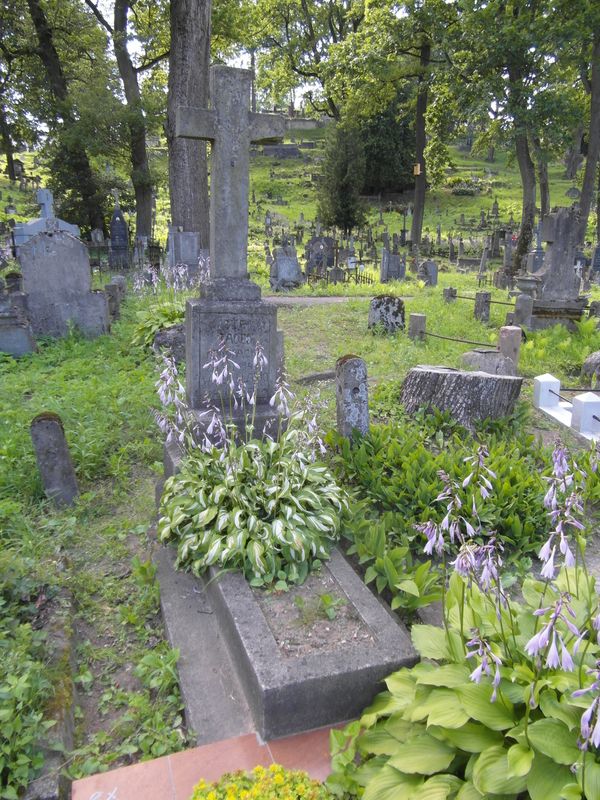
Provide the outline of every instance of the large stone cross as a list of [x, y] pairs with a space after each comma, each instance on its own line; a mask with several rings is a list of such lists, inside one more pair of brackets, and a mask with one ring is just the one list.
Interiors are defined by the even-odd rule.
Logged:
[[252, 75], [250, 71], [218, 65], [210, 69], [210, 86], [211, 110], [179, 106], [176, 117], [176, 136], [211, 141], [210, 220], [210, 271], [212, 279], [247, 280], [247, 252], [249, 196], [249, 149], [251, 143], [273, 138], [282, 138], [285, 131], [285, 119], [279, 115], [250, 112], [250, 100]]

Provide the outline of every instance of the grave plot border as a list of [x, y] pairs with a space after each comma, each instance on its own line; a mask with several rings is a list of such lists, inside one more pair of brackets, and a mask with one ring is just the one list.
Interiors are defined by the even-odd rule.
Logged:
[[371, 592], [338, 550], [334, 550], [331, 559], [322, 568], [330, 572], [373, 634], [375, 640], [370, 643], [346, 643], [333, 652], [293, 658], [281, 654], [261, 608], [246, 580], [240, 573], [221, 573], [213, 567], [206, 589], [217, 616], [260, 737], [268, 740], [345, 721], [359, 716], [381, 689], [382, 680], [400, 667], [413, 665], [418, 660], [407, 630]]

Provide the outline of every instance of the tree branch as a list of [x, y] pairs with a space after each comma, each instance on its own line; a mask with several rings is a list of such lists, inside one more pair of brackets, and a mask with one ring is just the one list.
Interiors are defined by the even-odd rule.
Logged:
[[103, 27], [108, 31], [111, 36], [113, 35], [113, 30], [112, 28], [99, 9], [98, 6], [93, 3], [92, 0], [84, 0], [85, 4], [86, 4]]
[[135, 68], [135, 72], [139, 74], [140, 73], [150, 69], [165, 59], [169, 57], [171, 51], [167, 51], [162, 53], [149, 61], [144, 63], [139, 66]]

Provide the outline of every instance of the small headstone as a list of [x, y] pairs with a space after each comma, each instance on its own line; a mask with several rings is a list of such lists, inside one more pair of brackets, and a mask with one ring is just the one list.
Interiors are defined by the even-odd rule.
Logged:
[[516, 366], [518, 365], [522, 338], [522, 331], [520, 326], [504, 326], [500, 328], [498, 346], [500, 352], [512, 360]]
[[382, 330], [386, 333], [394, 333], [399, 330], [404, 330], [405, 322], [405, 311], [402, 299], [389, 295], [379, 295], [371, 300], [368, 318], [368, 329], [376, 328]]
[[115, 192], [115, 206], [110, 224], [110, 240], [109, 263], [111, 269], [128, 269], [130, 265], [128, 227], [118, 201], [118, 197]]
[[411, 340], [424, 340], [426, 333], [426, 314], [411, 313], [409, 316], [409, 326], [408, 335]]
[[434, 287], [437, 286], [438, 280], [438, 267], [436, 262], [432, 260], [424, 260], [419, 266], [418, 275], [419, 279], [423, 280], [426, 285]]
[[516, 365], [511, 359], [499, 351], [493, 350], [475, 349], [462, 354], [462, 363], [465, 368], [486, 373], [493, 375], [516, 375]]
[[4, 353], [16, 358], [21, 357], [36, 350], [36, 343], [29, 323], [19, 307], [14, 304], [11, 294], [2, 287], [2, 282], [0, 279], [0, 353]]
[[153, 349], [157, 354], [166, 349], [168, 355], [174, 359], [176, 366], [185, 362], [185, 324], [181, 323], [159, 330], [156, 334], [153, 341]]
[[104, 234], [101, 228], [96, 228], [91, 231], [90, 237], [93, 244], [98, 245], [104, 245]]
[[481, 292], [477, 292], [475, 296], [474, 317], [482, 322], [489, 323], [490, 311], [491, 292], [483, 291]]
[[525, 294], [521, 294], [516, 297], [513, 321], [515, 326], [530, 327], [533, 310], [533, 298], [529, 295]]
[[566, 196], [570, 198], [571, 199], [578, 200], [581, 195], [581, 191], [576, 187], [570, 187], [566, 192]]
[[498, 202], [497, 197], [496, 197], [492, 206], [492, 216], [497, 219], [499, 216], [499, 206]]
[[79, 494], [76, 477], [65, 436], [62, 420], [57, 414], [50, 412], [45, 412], [35, 417], [31, 423], [30, 431], [43, 488], [47, 497], [57, 506], [72, 506]]
[[302, 284], [304, 280], [300, 267], [297, 254], [293, 245], [286, 245], [280, 248], [275, 248], [270, 273], [270, 280], [271, 288], [277, 291], [286, 291], [296, 288]]
[[449, 237], [449, 242], [448, 240], [449, 248], [449, 260], [453, 263], [456, 259], [456, 251], [454, 243], [452, 237]]
[[456, 301], [457, 297], [457, 289], [453, 287], [445, 287], [443, 290], [443, 298], [446, 303], [451, 303]]
[[112, 282], [105, 285], [104, 290], [106, 295], [108, 306], [109, 315], [112, 321], [120, 319], [120, 312], [121, 292], [119, 286]]
[[337, 425], [338, 433], [342, 436], [350, 438], [355, 431], [362, 435], [366, 435], [369, 430], [369, 416], [367, 370], [365, 361], [357, 356], [347, 355], [338, 360], [336, 364], [336, 393]]

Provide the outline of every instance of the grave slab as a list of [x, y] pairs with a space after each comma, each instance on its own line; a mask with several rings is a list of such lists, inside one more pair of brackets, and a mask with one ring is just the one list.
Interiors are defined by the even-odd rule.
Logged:
[[213, 570], [207, 585], [208, 594], [243, 687], [259, 734], [267, 740], [346, 720], [358, 716], [380, 690], [381, 681], [397, 668], [414, 664], [417, 658], [406, 629], [370, 591], [338, 551], [334, 549], [331, 559], [323, 568], [329, 572], [372, 633], [372, 641], [357, 643], [346, 643], [329, 652], [305, 655], [297, 658], [285, 657], [279, 649], [264, 614], [244, 577], [238, 573], [225, 573], [215, 580], [217, 572]]

